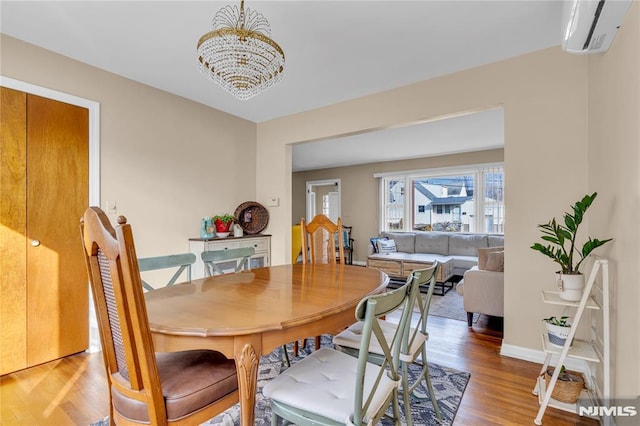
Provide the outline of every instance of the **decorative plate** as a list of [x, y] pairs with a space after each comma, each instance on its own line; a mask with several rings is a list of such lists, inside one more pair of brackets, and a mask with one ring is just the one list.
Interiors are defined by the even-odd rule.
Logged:
[[269, 216], [268, 212], [264, 206], [259, 203], [252, 201], [248, 201], [239, 205], [236, 209], [234, 213], [236, 223], [240, 225], [246, 234], [257, 234], [264, 230], [268, 224]]

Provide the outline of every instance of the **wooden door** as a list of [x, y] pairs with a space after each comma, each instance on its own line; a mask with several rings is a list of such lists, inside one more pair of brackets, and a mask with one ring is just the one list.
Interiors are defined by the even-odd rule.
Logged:
[[[20, 148], [19, 138], [13, 138], [17, 131], [5, 136], [5, 113], [2, 118], [3, 136], [2, 144], [3, 166], [2, 198], [4, 204], [7, 193], [7, 206], [2, 206], [3, 234], [6, 220], [13, 229], [5, 232], [14, 236], [5, 249], [13, 257], [2, 264], [2, 323], [2, 374], [42, 363], [85, 350], [88, 346], [88, 286], [79, 231], [79, 219], [88, 205], [88, 110], [75, 106], [32, 95], [26, 95], [26, 119], [24, 148]], [[6, 328], [16, 335], [13, 339], [20, 346], [9, 351], [4, 333]], [[18, 360], [21, 347], [26, 366], [14, 361], [5, 363], [5, 358]], [[11, 310], [5, 310], [5, 294], [11, 295]], [[13, 94], [3, 89], [3, 112], [5, 97], [12, 98]], [[5, 173], [5, 166], [13, 161], [17, 165]], [[20, 194], [20, 182], [26, 177], [26, 184]], [[20, 230], [20, 213], [26, 224]], [[5, 283], [5, 276], [13, 277], [10, 283]], [[18, 120], [12, 118], [10, 122], [14, 128]], [[9, 326], [4, 324], [8, 315], [11, 319]], [[3, 178], [13, 170], [11, 178]], [[18, 173], [22, 162], [22, 176]], [[9, 365], [19, 366], [8, 370]], [[21, 328], [23, 336], [17, 335]]]
[[28, 295], [27, 314], [27, 358], [30, 366], [82, 351], [88, 347], [88, 283], [79, 230], [79, 220], [88, 205], [88, 109], [30, 95], [27, 101], [28, 111], [27, 140], [27, 239], [27, 291]]
[[26, 346], [26, 217], [26, 94], [2, 87], [1, 92], [0, 127], [0, 375], [27, 367]]

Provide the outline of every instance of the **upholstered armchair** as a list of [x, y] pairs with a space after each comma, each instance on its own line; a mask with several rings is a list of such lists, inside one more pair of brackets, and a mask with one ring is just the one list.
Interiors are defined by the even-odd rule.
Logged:
[[465, 272], [463, 279], [456, 287], [456, 291], [463, 296], [463, 306], [467, 314], [468, 327], [472, 327], [473, 313], [480, 313], [493, 316], [504, 317], [504, 247], [497, 247], [489, 249], [483, 253], [479, 250], [479, 258], [478, 265]]

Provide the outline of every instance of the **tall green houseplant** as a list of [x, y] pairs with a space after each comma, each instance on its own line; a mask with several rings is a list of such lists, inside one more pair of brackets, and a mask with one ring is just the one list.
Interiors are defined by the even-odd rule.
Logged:
[[582, 263], [588, 256], [594, 250], [612, 240], [611, 238], [603, 240], [588, 238], [580, 250], [576, 245], [576, 236], [585, 214], [597, 196], [597, 191], [590, 195], [586, 195], [572, 206], [572, 213], [565, 212], [563, 219], [563, 223], [558, 222], [554, 217], [549, 223], [537, 225], [543, 234], [541, 238], [548, 244], [534, 243], [531, 248], [538, 251], [547, 256], [560, 265], [561, 269], [560, 273], [570, 275], [580, 274], [579, 268]]

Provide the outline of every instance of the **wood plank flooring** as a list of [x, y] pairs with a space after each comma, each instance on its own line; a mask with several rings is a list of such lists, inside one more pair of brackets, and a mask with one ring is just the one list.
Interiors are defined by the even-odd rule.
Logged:
[[[540, 365], [499, 355], [502, 336], [502, 325], [500, 320], [482, 316], [472, 329], [468, 329], [465, 322], [430, 316], [429, 323], [430, 334], [429, 349], [430, 361], [446, 366], [471, 373], [471, 378], [462, 400], [454, 425], [532, 425], [538, 409], [537, 397], [531, 394]], [[86, 425], [108, 415], [108, 400], [103, 363], [101, 353], [91, 354], [81, 353], [32, 368], [0, 377], [0, 424], [45, 426]], [[580, 417], [571, 413], [549, 408], [543, 420], [543, 425], [598, 425], [597, 421]]]

